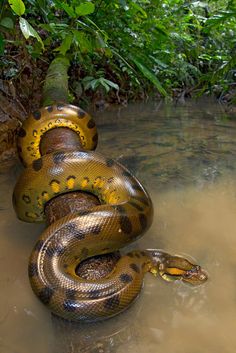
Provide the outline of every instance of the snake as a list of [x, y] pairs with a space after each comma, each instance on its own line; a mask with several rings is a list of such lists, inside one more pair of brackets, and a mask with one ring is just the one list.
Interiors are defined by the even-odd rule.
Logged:
[[[31, 287], [38, 298], [55, 314], [65, 319], [76, 321], [96, 321], [115, 316], [129, 307], [139, 295], [143, 284], [144, 275], [148, 272], [157, 275], [168, 281], [177, 280], [193, 284], [202, 284], [207, 278], [206, 272], [199, 266], [179, 256], [173, 256], [159, 249], [134, 250], [122, 255], [108, 274], [98, 279], [87, 279], [79, 276], [76, 270], [82, 262], [95, 256], [112, 253], [130, 244], [144, 234], [152, 224], [153, 216], [153, 206], [150, 196], [138, 179], [127, 169], [115, 160], [106, 157], [94, 151], [97, 145], [98, 136], [95, 123], [91, 116], [80, 108], [69, 104], [54, 104], [35, 111], [25, 120], [18, 134], [18, 151], [20, 159], [25, 167], [15, 186], [13, 194], [13, 203], [18, 219], [27, 222], [43, 222], [45, 218], [44, 210], [49, 201], [59, 195], [76, 191], [91, 193], [99, 198], [100, 204], [65, 216], [49, 225], [38, 238], [30, 256], [28, 270]], [[68, 151], [60, 150], [41, 155], [40, 144], [45, 132], [60, 127], [71, 129], [77, 133], [83, 149]]]

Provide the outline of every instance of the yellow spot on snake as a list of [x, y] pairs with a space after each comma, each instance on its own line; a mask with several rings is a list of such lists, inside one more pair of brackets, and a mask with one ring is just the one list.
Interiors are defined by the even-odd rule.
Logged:
[[81, 185], [81, 187], [84, 188], [88, 186], [89, 182], [89, 178], [87, 177], [86, 177], [82, 180]]
[[35, 213], [31, 212], [27, 212], [26, 216], [29, 218], [31, 218], [36, 219], [37, 217], [37, 215]]
[[108, 203], [111, 204], [116, 203], [118, 199], [118, 198], [117, 194], [113, 191], [113, 193], [112, 191], [108, 198]]
[[150, 272], [155, 276], [159, 275], [158, 274], [158, 272], [157, 268], [153, 267], [150, 269]]
[[67, 188], [69, 189], [73, 189], [75, 184], [75, 178], [72, 178], [72, 177], [68, 179], [66, 183], [67, 184]]
[[43, 192], [42, 196], [44, 201], [48, 201], [49, 199], [49, 194], [47, 192]]
[[58, 181], [52, 180], [54, 181], [51, 181], [50, 185], [52, 189], [52, 190], [54, 193], [58, 193], [60, 190], [60, 186]]
[[40, 198], [38, 198], [38, 206], [41, 207], [42, 207], [42, 199]]
[[167, 268], [165, 269], [168, 274], [173, 275], [181, 275], [185, 274], [186, 271], [183, 270], [178, 268]]
[[93, 185], [95, 188], [102, 188], [104, 186], [105, 182], [101, 177], [97, 177], [94, 182]]

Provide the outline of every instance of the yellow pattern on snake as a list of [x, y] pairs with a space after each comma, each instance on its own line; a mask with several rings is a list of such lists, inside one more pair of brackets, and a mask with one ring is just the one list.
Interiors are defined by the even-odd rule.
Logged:
[[[48, 201], [60, 194], [78, 190], [92, 193], [98, 197], [101, 204], [90, 209], [67, 216], [53, 223], [42, 233], [31, 254], [29, 265], [29, 275], [32, 289], [43, 303], [49, 306], [52, 312], [64, 318], [76, 321], [81, 320], [93, 321], [114, 316], [127, 308], [140, 293], [144, 275], [148, 271], [159, 275], [166, 280], [179, 279], [194, 284], [203, 283], [206, 279], [206, 275], [199, 266], [191, 264], [188, 260], [156, 250], [133, 251], [121, 257], [107, 276], [97, 280], [90, 280], [79, 277], [76, 272], [76, 268], [83, 260], [98, 254], [105, 254], [118, 250], [141, 236], [152, 225], [153, 209], [150, 197], [138, 180], [125, 168], [114, 160], [105, 158], [97, 153], [90, 151], [96, 148], [97, 136], [95, 123], [88, 114], [74, 106], [60, 104], [43, 108], [35, 112], [27, 119], [19, 133], [18, 145], [19, 153], [23, 163], [27, 167], [21, 175], [14, 189], [13, 198], [14, 207], [19, 218], [27, 222], [42, 222], [44, 218], [44, 207]], [[40, 151], [40, 141], [46, 131], [60, 127], [68, 127], [77, 132], [85, 152], [74, 151], [70, 152], [60, 151], [41, 156]]]

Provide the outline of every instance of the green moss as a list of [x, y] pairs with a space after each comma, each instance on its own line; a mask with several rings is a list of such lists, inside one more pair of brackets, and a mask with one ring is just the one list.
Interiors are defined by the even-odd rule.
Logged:
[[58, 102], [69, 103], [68, 80], [68, 74], [67, 74], [70, 63], [68, 59], [59, 57], [53, 60], [50, 65], [48, 70], [43, 89], [43, 106], [51, 105]]

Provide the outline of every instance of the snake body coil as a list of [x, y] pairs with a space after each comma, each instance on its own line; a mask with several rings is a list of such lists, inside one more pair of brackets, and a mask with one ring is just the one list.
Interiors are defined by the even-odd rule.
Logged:
[[[84, 211], [64, 217], [50, 225], [42, 234], [36, 244], [31, 255], [29, 265], [29, 275], [32, 288], [43, 303], [49, 306], [54, 313], [62, 317], [73, 320], [86, 320], [91, 321], [113, 316], [127, 308], [139, 294], [142, 284], [144, 274], [148, 271], [157, 272], [157, 268], [165, 262], [172, 268], [170, 255], [156, 251], [134, 251], [120, 258], [111, 272], [105, 277], [95, 281], [82, 278], [76, 274], [76, 268], [83, 260], [95, 255], [110, 253], [123, 247], [136, 239], [148, 229], [152, 222], [153, 212], [152, 203], [148, 194], [138, 180], [125, 168], [113, 160], [105, 158], [97, 153], [90, 151], [96, 148], [97, 140], [97, 135], [95, 123], [88, 114], [76, 107], [69, 105], [64, 106], [60, 104], [43, 108], [30, 116], [26, 121], [19, 134], [18, 147], [20, 156], [26, 168], [16, 184], [13, 196], [13, 203], [18, 216], [22, 220], [28, 222], [42, 222], [44, 218], [44, 209], [47, 202], [58, 195], [69, 192], [79, 190], [91, 193], [98, 197], [101, 204]], [[40, 149], [40, 142], [44, 133], [53, 128], [67, 127], [77, 132], [85, 152], [74, 151], [70, 152], [60, 151], [41, 156]], [[193, 274], [193, 265], [187, 265], [186, 270], [182, 264], [181, 275], [185, 274], [186, 278]], [[164, 269], [163, 277], [168, 272]], [[175, 271], [176, 276], [181, 274]], [[169, 276], [173, 275], [169, 270]]]

